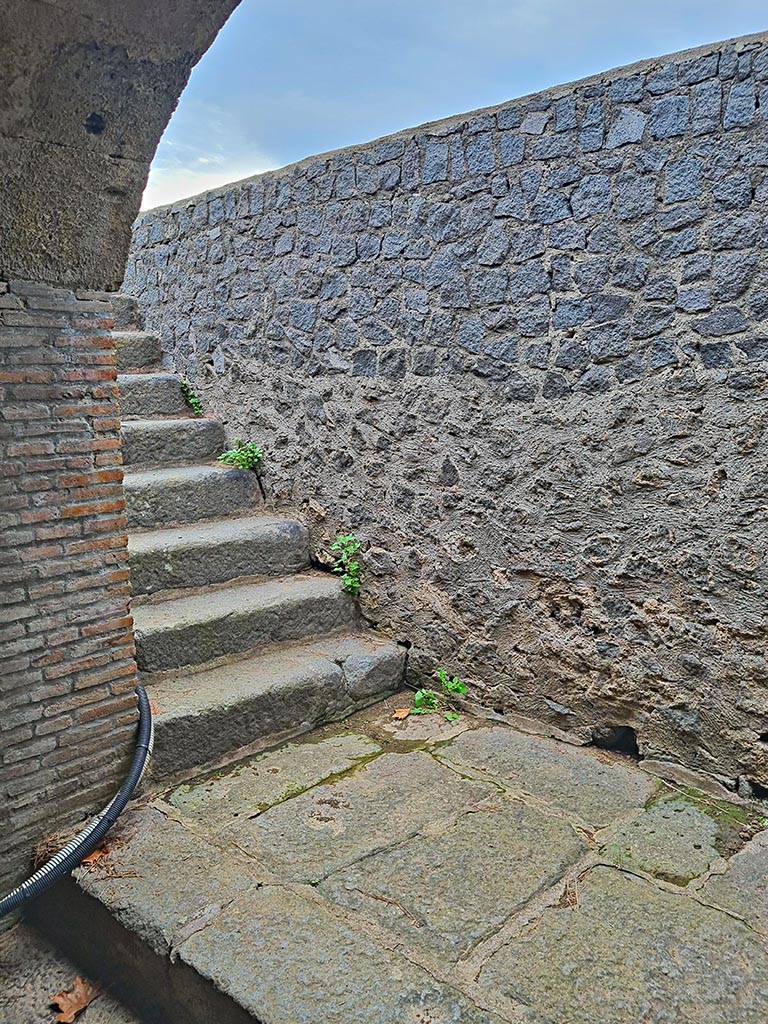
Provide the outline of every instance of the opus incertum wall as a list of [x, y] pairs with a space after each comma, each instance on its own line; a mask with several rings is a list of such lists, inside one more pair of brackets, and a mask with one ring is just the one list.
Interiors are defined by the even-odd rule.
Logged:
[[768, 36], [757, 36], [649, 62], [304, 162], [139, 217], [125, 285], [163, 337], [168, 356], [235, 433], [265, 444], [276, 504], [303, 509], [319, 543], [350, 527], [368, 543], [363, 606], [384, 631], [413, 642], [410, 673], [425, 682], [437, 664], [467, 678], [486, 706], [535, 717], [584, 741], [615, 725], [635, 728], [642, 754], [710, 771], [731, 786], [768, 785], [768, 663], [766, 659], [766, 415], [768, 399]]

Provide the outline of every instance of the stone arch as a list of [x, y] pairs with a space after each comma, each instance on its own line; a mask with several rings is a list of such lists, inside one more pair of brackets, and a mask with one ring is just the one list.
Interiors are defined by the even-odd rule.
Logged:
[[0, 247], [0, 280], [22, 279], [69, 287], [115, 290], [122, 280], [133, 221], [137, 214], [151, 159], [194, 65], [206, 51], [239, 0], [166, 0], [162, 3], [128, 0], [108, 4], [100, 0], [1, 0], [0, 5]]

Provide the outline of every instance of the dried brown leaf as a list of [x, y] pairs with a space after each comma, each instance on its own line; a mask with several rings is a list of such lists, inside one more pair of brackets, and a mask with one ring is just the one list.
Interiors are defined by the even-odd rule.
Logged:
[[101, 993], [101, 989], [87, 979], [76, 976], [71, 989], [50, 995], [50, 1003], [59, 1008], [55, 1020], [61, 1024], [72, 1024], [79, 1013], [84, 1009]]
[[395, 719], [402, 720], [408, 717], [411, 712], [411, 708], [398, 708], [393, 710], [392, 717]]
[[97, 863], [111, 854], [112, 850], [105, 842], [99, 846], [89, 855], [82, 859], [81, 864], [84, 865], [89, 865]]

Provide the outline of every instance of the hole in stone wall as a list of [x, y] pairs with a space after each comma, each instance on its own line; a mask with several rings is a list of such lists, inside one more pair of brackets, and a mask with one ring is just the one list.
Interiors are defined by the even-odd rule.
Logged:
[[768, 744], [768, 732], [762, 734], [758, 737], [758, 741], [765, 744]]
[[752, 792], [752, 796], [756, 799], [762, 801], [768, 801], [768, 787], [762, 785], [751, 780], [749, 782]]
[[628, 726], [607, 726], [593, 730], [592, 744], [601, 749], [608, 750], [630, 756], [639, 760], [640, 754], [637, 742], [637, 736], [635, 730]]
[[106, 127], [106, 119], [103, 115], [93, 111], [87, 118], [83, 125], [88, 133], [97, 135], [103, 133]]

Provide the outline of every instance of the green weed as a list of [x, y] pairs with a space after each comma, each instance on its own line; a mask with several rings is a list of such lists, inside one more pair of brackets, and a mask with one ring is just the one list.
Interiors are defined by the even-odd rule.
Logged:
[[188, 382], [182, 380], [180, 383], [181, 392], [185, 402], [191, 411], [193, 416], [198, 417], [203, 416], [203, 408], [200, 400]]
[[234, 438], [233, 447], [220, 455], [217, 459], [227, 465], [246, 470], [258, 470], [261, 466], [264, 456], [263, 449], [254, 442], [245, 442], [239, 438]]
[[442, 712], [445, 720], [450, 722], [455, 721], [460, 717], [453, 704], [453, 698], [457, 695], [465, 695], [467, 691], [467, 685], [455, 676], [451, 678], [444, 669], [438, 668], [437, 673], [440, 684], [440, 690], [421, 688], [414, 693], [414, 702], [411, 714], [427, 714], [438, 711]]
[[357, 594], [361, 586], [361, 566], [357, 556], [362, 544], [353, 533], [338, 536], [331, 546], [330, 551], [336, 554], [336, 564], [333, 569], [334, 573], [340, 576], [344, 589], [351, 594]]

